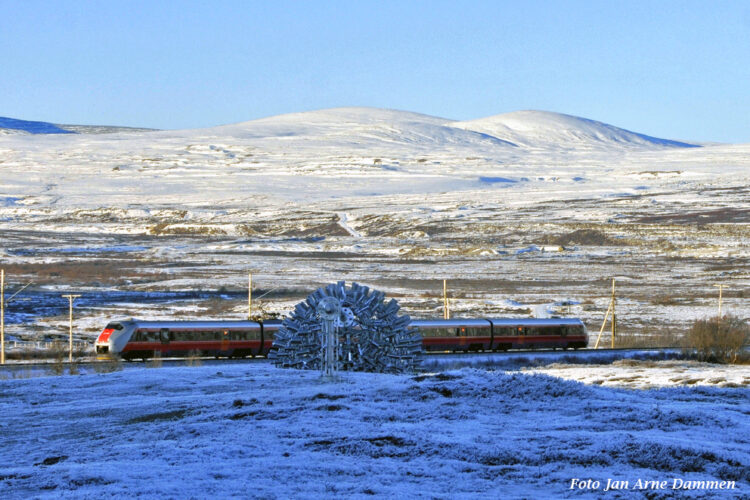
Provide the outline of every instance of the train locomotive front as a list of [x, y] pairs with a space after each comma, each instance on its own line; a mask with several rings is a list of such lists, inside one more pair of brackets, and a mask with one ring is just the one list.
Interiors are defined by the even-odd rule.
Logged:
[[114, 321], [107, 324], [95, 342], [95, 350], [98, 358], [104, 359], [119, 355], [122, 352], [133, 333], [137, 327], [137, 322], [133, 320], [125, 320], [123, 321]]

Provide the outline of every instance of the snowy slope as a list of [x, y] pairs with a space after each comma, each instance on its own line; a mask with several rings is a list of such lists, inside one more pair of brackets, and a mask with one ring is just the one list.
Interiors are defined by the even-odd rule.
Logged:
[[387, 147], [397, 145], [416, 146], [436, 146], [457, 145], [467, 147], [480, 146], [513, 147], [513, 144], [480, 132], [452, 127], [450, 120], [411, 112], [361, 107], [349, 107], [288, 114], [202, 130], [203, 133], [240, 139], [275, 139], [286, 142], [327, 142], [332, 146], [362, 149], [367, 146], [382, 146]]
[[[202, 209], [210, 220], [217, 221], [214, 210], [282, 209], [291, 202], [307, 207], [319, 203], [323, 209], [338, 211], [331, 203], [384, 206], [379, 197], [403, 196], [401, 203], [412, 206], [421, 197], [453, 192], [460, 198], [481, 201], [498, 199], [511, 207], [550, 200], [642, 195], [651, 190], [697, 190], [706, 185], [741, 184], [748, 174], [748, 146], [717, 145], [697, 148], [676, 147], [680, 144], [651, 138], [592, 121], [550, 113], [522, 112], [470, 122], [459, 122], [408, 112], [367, 108], [339, 108], [280, 116], [206, 129], [167, 131], [137, 131], [103, 134], [31, 134], [0, 135], [0, 199], [15, 200], [0, 206], [0, 218], [10, 224], [27, 222], [29, 214], [63, 217], [82, 208], [148, 214], [156, 208]], [[246, 221], [246, 213], [239, 213], [229, 224]]]
[[4, 129], [10, 131], [24, 132], [34, 134], [69, 134], [73, 132], [65, 130], [56, 125], [45, 122], [21, 120], [4, 117], [0, 117], [0, 130]]
[[153, 129], [111, 126], [54, 124], [47, 122], [21, 120], [4, 117], [0, 117], [0, 135], [21, 134], [95, 134], [148, 131]]
[[508, 113], [470, 121], [456, 122], [451, 125], [455, 127], [485, 133], [499, 139], [534, 148], [626, 147], [696, 147], [696, 145], [653, 137], [633, 132], [593, 120], [552, 112], [527, 110]]
[[[467, 369], [411, 377], [362, 373], [344, 374], [335, 382], [321, 380], [318, 372], [276, 369], [265, 363], [244, 362], [187, 367], [144, 368], [142, 364], [116, 373], [0, 381], [0, 424], [4, 437], [0, 479], [2, 498], [236, 498], [635, 498], [747, 498], [750, 476], [748, 390], [743, 388], [688, 387], [645, 391], [594, 387], [546, 376]], [[726, 489], [683, 490], [695, 481], [715, 481]], [[573, 478], [600, 482], [597, 488], [570, 489]], [[628, 481], [627, 489], [605, 492], [607, 480]], [[637, 481], [666, 481], [662, 488], [640, 488]]]

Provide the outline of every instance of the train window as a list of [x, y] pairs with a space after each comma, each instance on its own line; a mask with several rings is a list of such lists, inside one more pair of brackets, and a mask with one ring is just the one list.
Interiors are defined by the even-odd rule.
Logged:
[[512, 336], [514, 332], [512, 328], [505, 327], [501, 327], [499, 328], [495, 328], [494, 333], [494, 335], [499, 337], [504, 336]]
[[428, 337], [441, 337], [456, 336], [458, 331], [454, 328], [424, 328], [420, 330], [423, 336]]
[[120, 330], [121, 330], [124, 328], [122, 324], [118, 323], [110, 323], [106, 325], [105, 329]]

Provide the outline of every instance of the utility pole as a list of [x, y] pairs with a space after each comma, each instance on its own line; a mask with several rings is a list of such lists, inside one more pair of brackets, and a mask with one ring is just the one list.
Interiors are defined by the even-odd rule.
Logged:
[[252, 309], [252, 273], [247, 274], [249, 278], [248, 291], [248, 312], [247, 319], [249, 320], [251, 319]]
[[616, 328], [616, 324], [617, 324], [615, 307], [616, 305], [615, 284], [615, 280], [616, 279], [612, 278], [612, 293], [611, 300], [612, 310], [611, 333], [611, 348], [614, 349], [615, 345]]
[[447, 294], [447, 281], [445, 278], [443, 281], [443, 288], [444, 310], [444, 319], [448, 319], [450, 318], [449, 309], [449, 304]]
[[5, 299], [4, 296], [4, 268], [0, 272], [0, 364], [5, 364], [5, 351], [4, 318]]
[[722, 294], [723, 288], [727, 285], [721, 284], [715, 284], [714, 287], [718, 287], [719, 289], [718, 311], [718, 322], [721, 322], [722, 318]]
[[611, 324], [611, 348], [614, 348], [616, 332], [616, 316], [615, 307], [616, 303], [615, 286], [615, 278], [612, 278], [612, 290], [611, 299], [607, 310], [595, 345], [595, 349], [598, 348], [602, 334], [606, 325], [607, 320], [611, 312], [612, 317]]
[[67, 294], [69, 295], [62, 295], [62, 297], [69, 299], [69, 363], [72, 363], [73, 343], [73, 301], [82, 295]]

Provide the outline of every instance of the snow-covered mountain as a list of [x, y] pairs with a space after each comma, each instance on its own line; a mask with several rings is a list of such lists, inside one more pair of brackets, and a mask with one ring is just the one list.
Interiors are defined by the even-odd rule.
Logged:
[[468, 130], [485, 133], [502, 140], [529, 147], [542, 148], [564, 148], [602, 146], [667, 147], [694, 147], [698, 145], [653, 137], [633, 132], [593, 120], [552, 112], [527, 110], [497, 115], [476, 120], [452, 123], [451, 126]]
[[[611, 125], [579, 117], [543, 111], [518, 111], [470, 121], [457, 121], [411, 112], [362, 107], [348, 107], [281, 115], [250, 121], [198, 130], [170, 131], [166, 135], [212, 135], [254, 140], [265, 139], [317, 141], [326, 141], [332, 146], [364, 146], [379, 143], [386, 145], [439, 146], [520, 147], [532, 149], [631, 148], [696, 147], [694, 144], [652, 137], [622, 129]], [[108, 133], [144, 131], [150, 130], [123, 127], [64, 125], [0, 117], [0, 130], [33, 134]]]
[[504, 203], [530, 203], [543, 200], [560, 200], [585, 195], [592, 198], [626, 193], [639, 196], [652, 189], [715, 184], [720, 178], [734, 182], [746, 177], [749, 145], [714, 145], [695, 147], [691, 144], [650, 137], [591, 120], [547, 112], [523, 111], [466, 122], [402, 111], [355, 107], [295, 113], [204, 129], [151, 131], [118, 130], [112, 133], [36, 134], [0, 134], [0, 201], [0, 217], [18, 221], [32, 207], [63, 215], [83, 207], [100, 209], [190, 205], [248, 210], [258, 207], [283, 207], [286, 202], [331, 204], [333, 200], [350, 199], [360, 205], [391, 196], [420, 197], [447, 193], [473, 201], [500, 197]]
[[436, 147], [449, 146], [507, 148], [515, 145], [482, 132], [452, 127], [451, 120], [411, 112], [361, 107], [346, 107], [280, 115], [256, 120], [195, 131], [182, 131], [187, 134], [202, 133], [248, 140], [274, 140], [286, 143], [298, 143], [304, 148], [312, 145], [361, 149], [371, 147]]
[[471, 121], [456, 121], [410, 112], [361, 107], [348, 107], [282, 115], [209, 129], [219, 134], [250, 139], [273, 138], [339, 141], [351, 145], [377, 142], [419, 145], [453, 145], [511, 147], [520, 147], [536, 149], [631, 148], [694, 147], [693, 144], [652, 137], [584, 118], [542, 111], [522, 111], [498, 115]]

